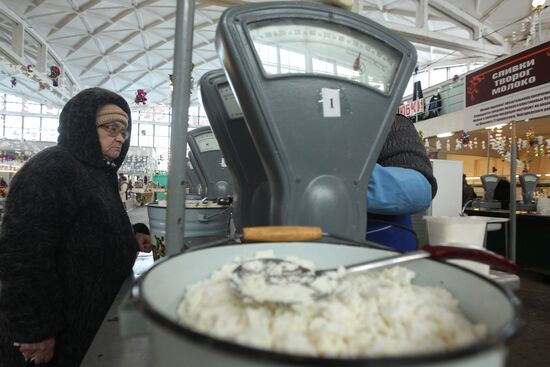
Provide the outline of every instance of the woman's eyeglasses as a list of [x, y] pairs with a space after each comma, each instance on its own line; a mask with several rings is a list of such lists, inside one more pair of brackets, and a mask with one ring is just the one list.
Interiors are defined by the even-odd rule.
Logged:
[[120, 134], [125, 141], [131, 136], [129, 134], [125, 127], [122, 127], [115, 123], [111, 122], [112, 123], [107, 123], [100, 125], [98, 125], [98, 128], [101, 128], [107, 131], [108, 135], [112, 137], [116, 137]]

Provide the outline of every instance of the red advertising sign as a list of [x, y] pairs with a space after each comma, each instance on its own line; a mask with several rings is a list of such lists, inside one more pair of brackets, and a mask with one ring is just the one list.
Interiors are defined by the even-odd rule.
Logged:
[[408, 116], [413, 116], [417, 114], [418, 113], [424, 113], [425, 111], [425, 102], [423, 98], [406, 103], [399, 106], [398, 112], [403, 115]]
[[465, 82], [465, 127], [467, 131], [541, 116], [550, 114], [550, 41], [536, 46], [466, 75]]

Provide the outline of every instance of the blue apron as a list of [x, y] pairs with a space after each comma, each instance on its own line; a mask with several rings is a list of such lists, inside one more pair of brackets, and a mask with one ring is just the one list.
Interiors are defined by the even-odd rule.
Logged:
[[[411, 215], [382, 215], [368, 214], [366, 239], [395, 249], [402, 252], [413, 251], [417, 250], [417, 238], [412, 229], [412, 219]], [[393, 223], [411, 229], [409, 230], [391, 225]], [[377, 220], [383, 221], [384, 223], [377, 222]]]

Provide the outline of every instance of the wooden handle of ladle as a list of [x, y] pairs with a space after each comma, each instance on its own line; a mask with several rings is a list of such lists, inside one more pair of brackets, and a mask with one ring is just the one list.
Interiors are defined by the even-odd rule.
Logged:
[[274, 242], [296, 241], [317, 240], [322, 238], [323, 233], [320, 227], [308, 226], [260, 226], [256, 227], [247, 227], [243, 228], [243, 239], [247, 241]]

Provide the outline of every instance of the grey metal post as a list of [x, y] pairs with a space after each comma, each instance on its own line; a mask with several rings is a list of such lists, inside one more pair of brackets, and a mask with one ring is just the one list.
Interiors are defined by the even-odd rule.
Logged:
[[172, 109], [173, 111], [171, 127], [170, 154], [168, 186], [166, 232], [166, 255], [176, 254], [181, 251], [184, 241], [185, 205], [185, 190], [184, 183], [186, 167], [185, 157], [186, 156], [189, 100], [190, 96], [190, 78], [192, 59], [193, 31], [194, 21], [194, 8], [195, 0], [177, 0], [176, 18], [173, 78]]
[[490, 172], [491, 160], [491, 145], [489, 142], [491, 139], [491, 130], [487, 130], [487, 174], [492, 173]]
[[511, 154], [511, 161], [510, 184], [510, 203], [509, 207], [510, 213], [510, 225], [509, 256], [510, 260], [516, 262], [516, 173], [515, 175], [516, 170], [517, 152], [516, 135], [515, 122], [512, 122], [513, 131], [512, 138], [512, 143], [510, 144]]

